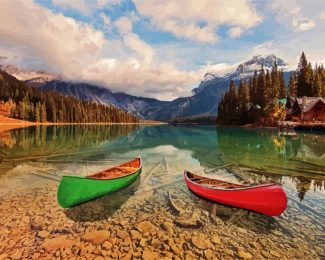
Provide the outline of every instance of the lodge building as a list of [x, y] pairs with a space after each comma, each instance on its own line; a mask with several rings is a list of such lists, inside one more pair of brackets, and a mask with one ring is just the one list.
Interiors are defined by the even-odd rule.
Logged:
[[288, 96], [286, 104], [286, 121], [307, 122], [318, 122], [325, 123], [325, 98], [317, 97], [307, 97], [305, 96], [301, 98], [297, 98]]

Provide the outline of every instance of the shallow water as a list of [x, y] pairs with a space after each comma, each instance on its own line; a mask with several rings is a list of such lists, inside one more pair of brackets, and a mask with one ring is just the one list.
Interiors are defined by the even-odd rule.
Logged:
[[[296, 137], [279, 137], [274, 130], [231, 128], [216, 128], [212, 126], [178, 127], [164, 125], [143, 127], [127, 126], [56, 126], [23, 128], [0, 134], [0, 155], [2, 159], [0, 166], [0, 193], [1, 197], [0, 252], [14, 258], [60, 257], [69, 259], [78, 257], [93, 258], [101, 256], [105, 258], [163, 258], [252, 258], [286, 258], [315, 259], [325, 257], [324, 221], [325, 217], [324, 191], [325, 167], [325, 135], [301, 133]], [[281, 184], [287, 193], [288, 205], [285, 213], [278, 217], [269, 217], [259, 214], [210, 202], [196, 196], [188, 190], [182, 179], [183, 169], [238, 183], [275, 181]], [[96, 172], [139, 155], [143, 158], [143, 170], [140, 178], [133, 184], [125, 189], [79, 206], [64, 210], [56, 204], [56, 190], [61, 174], [84, 175]], [[234, 162], [226, 168], [216, 169], [216, 167]]]

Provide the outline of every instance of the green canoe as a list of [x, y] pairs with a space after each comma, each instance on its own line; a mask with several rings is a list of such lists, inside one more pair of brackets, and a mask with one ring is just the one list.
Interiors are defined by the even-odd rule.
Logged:
[[129, 185], [135, 181], [141, 172], [142, 168], [141, 158], [139, 157], [131, 161], [123, 164], [103, 171], [86, 177], [76, 176], [63, 176], [58, 187], [57, 200], [60, 206], [64, 208], [68, 208], [100, 197], [112, 192], [119, 190]]

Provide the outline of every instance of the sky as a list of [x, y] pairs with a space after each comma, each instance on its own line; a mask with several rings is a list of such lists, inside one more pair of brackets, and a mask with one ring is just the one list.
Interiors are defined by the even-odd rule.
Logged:
[[50, 71], [61, 74], [67, 80], [92, 83], [117, 91], [122, 91], [130, 94], [168, 100], [191, 95], [191, 90], [198, 85], [208, 71], [222, 75], [235, 70], [238, 64], [249, 59], [254, 55], [263, 55], [272, 53], [282, 58], [290, 64], [297, 64], [301, 52], [305, 50], [308, 60], [315, 64], [325, 63], [325, 0], [176, 0], [36, 0], [0, 0], [0, 60], [20, 67]]

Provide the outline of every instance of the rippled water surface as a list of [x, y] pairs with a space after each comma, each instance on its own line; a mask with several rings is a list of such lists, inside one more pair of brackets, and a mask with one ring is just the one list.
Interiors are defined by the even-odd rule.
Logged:
[[[24, 128], [0, 133], [0, 218], [0, 257], [23, 258], [96, 258], [152, 259], [159, 258], [190, 259], [241, 258], [245, 259], [282, 258], [317, 259], [325, 257], [325, 193], [324, 189], [325, 169], [325, 135], [320, 134], [300, 133], [294, 137], [280, 137], [275, 130], [232, 128], [217, 128], [210, 126], [185, 127], [181, 126], [89, 126], [49, 126]], [[196, 196], [187, 189], [182, 176], [184, 169], [215, 178], [241, 183], [276, 181], [282, 185], [288, 197], [288, 207], [280, 217], [269, 217], [257, 213], [213, 203]], [[68, 209], [61, 209], [56, 202], [56, 191], [61, 175], [88, 175], [128, 160], [140, 155], [143, 160], [143, 169], [140, 177], [131, 186], [93, 201]]]

